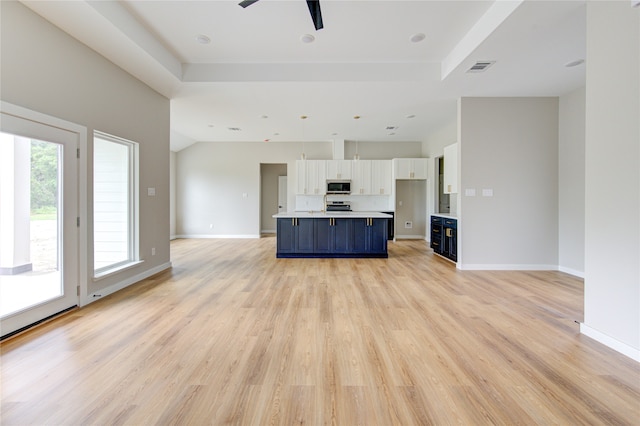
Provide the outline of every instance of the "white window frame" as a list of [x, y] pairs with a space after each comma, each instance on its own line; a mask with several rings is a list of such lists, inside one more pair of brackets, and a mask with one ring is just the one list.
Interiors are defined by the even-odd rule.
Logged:
[[[93, 131], [94, 142], [96, 138], [125, 146], [128, 153], [128, 185], [127, 183], [128, 195], [127, 229], [128, 241], [127, 248], [128, 254], [127, 259], [105, 266], [95, 269], [95, 216], [94, 219], [94, 230], [93, 271], [94, 279], [100, 279], [114, 273], [141, 263], [139, 251], [139, 144], [136, 142], [95, 130]], [[94, 150], [94, 167], [96, 159]]]

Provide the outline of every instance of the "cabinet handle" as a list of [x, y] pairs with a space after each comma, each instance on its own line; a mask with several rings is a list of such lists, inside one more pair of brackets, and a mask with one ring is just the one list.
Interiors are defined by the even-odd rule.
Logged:
[[452, 230], [451, 228], [447, 228], [445, 231], [446, 238], [447, 237], [451, 237], [452, 235]]

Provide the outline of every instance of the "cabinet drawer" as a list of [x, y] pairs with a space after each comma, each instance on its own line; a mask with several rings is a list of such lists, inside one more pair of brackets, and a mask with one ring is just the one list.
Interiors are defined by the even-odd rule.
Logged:
[[443, 224], [445, 227], [457, 229], [457, 220], [455, 219], [444, 219], [444, 223]]
[[432, 216], [431, 219], [431, 224], [434, 225], [442, 225], [444, 220], [444, 219], [440, 217]]

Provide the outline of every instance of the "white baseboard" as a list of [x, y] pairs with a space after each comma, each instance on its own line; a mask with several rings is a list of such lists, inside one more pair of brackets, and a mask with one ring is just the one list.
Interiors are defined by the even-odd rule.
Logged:
[[426, 236], [422, 235], [402, 235], [396, 234], [395, 237], [395, 239], [420, 239], [424, 240]]
[[580, 271], [569, 268], [564, 268], [566, 267], [559, 266], [558, 269], [558, 271], [562, 272], [581, 278], [585, 279], [584, 271]]
[[584, 272], [558, 266], [559, 265], [549, 265], [527, 264], [462, 264], [458, 263], [458, 269], [465, 270], [503, 270], [524, 271], [528, 270], [535, 271], [557, 271], [569, 274], [584, 279]]
[[271, 229], [269, 230], [263, 230], [262, 229], [261, 234], [276, 234], [276, 230], [275, 229]]
[[175, 235], [170, 235], [170, 241], [173, 240], [177, 239], [179, 237]]
[[85, 299], [81, 301], [81, 306], [85, 306], [101, 298], [114, 293], [135, 283], [172, 267], [171, 261], [165, 263], [128, 278], [122, 281], [102, 289], [96, 292], [87, 295]]
[[260, 234], [235, 235], [228, 235], [206, 234], [185, 234], [183, 235], [179, 235], [176, 237], [181, 238], [206, 239], [217, 239], [215, 238], [224, 239], [260, 239]]
[[557, 265], [549, 265], [527, 264], [459, 264], [459, 269], [464, 270], [503, 270], [507, 271], [511, 270], [516, 271], [525, 271], [529, 270], [536, 271], [557, 271], [558, 269]]
[[585, 335], [622, 354], [640, 363], [640, 349], [632, 347], [609, 336], [582, 323], [580, 323], [580, 332]]

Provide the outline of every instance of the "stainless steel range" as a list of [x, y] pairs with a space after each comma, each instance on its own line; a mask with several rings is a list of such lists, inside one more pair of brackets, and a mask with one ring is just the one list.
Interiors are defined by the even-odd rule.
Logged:
[[350, 202], [346, 201], [328, 201], [326, 207], [326, 211], [351, 211], [351, 207]]

